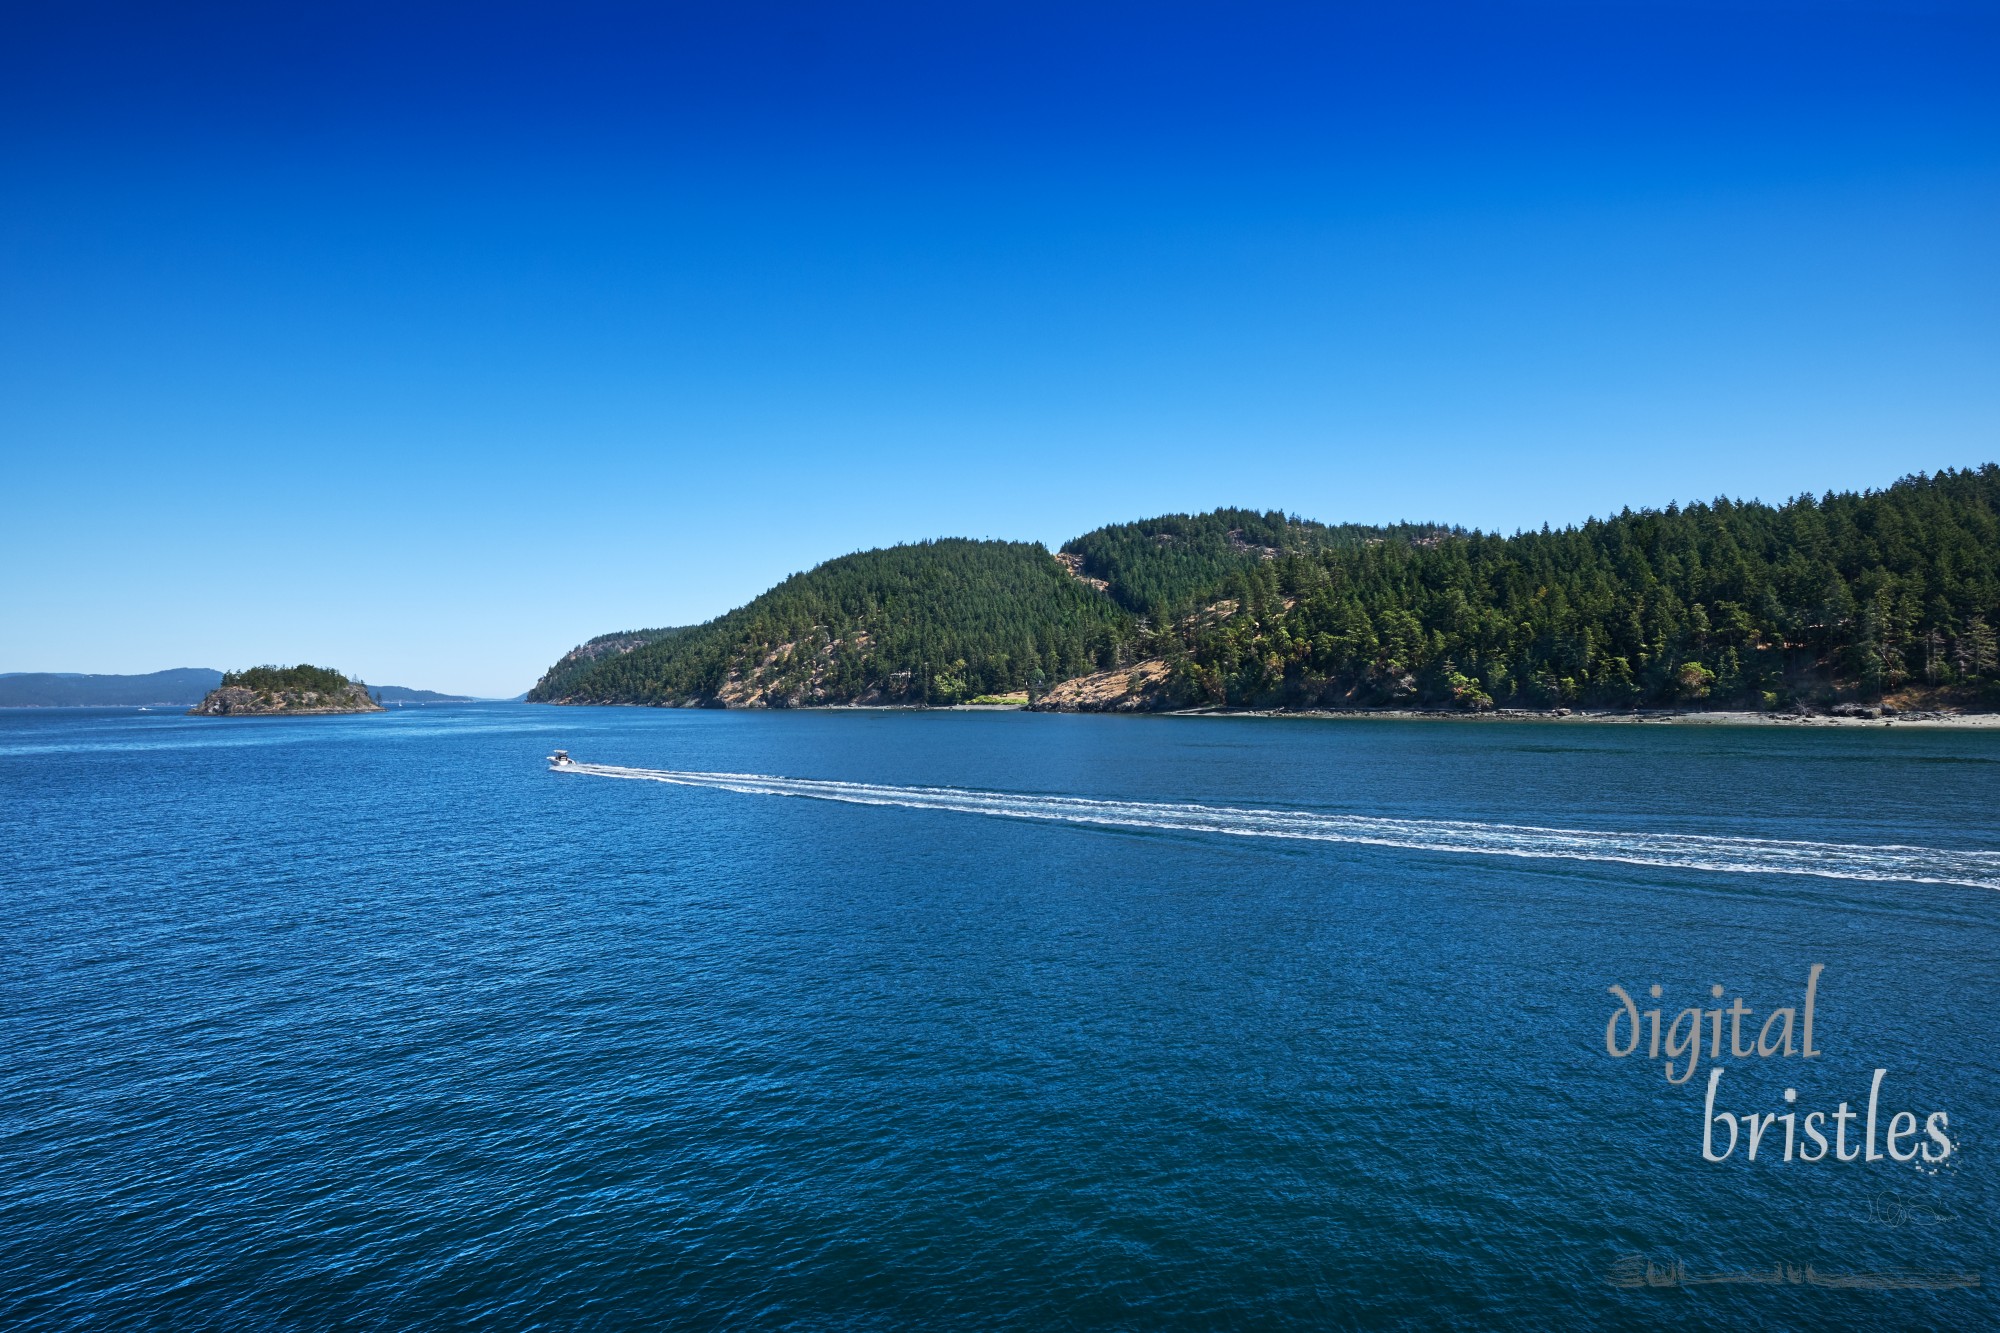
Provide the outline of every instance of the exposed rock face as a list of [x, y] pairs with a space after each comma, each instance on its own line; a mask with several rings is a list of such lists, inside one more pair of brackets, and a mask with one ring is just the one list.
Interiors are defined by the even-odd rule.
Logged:
[[573, 648], [556, 664], [556, 670], [577, 664], [595, 661], [606, 657], [623, 655], [657, 640], [659, 631], [642, 631], [632, 633], [601, 636]]
[[224, 716], [245, 715], [300, 715], [380, 712], [384, 709], [370, 698], [363, 683], [351, 682], [344, 691], [334, 693], [311, 690], [260, 690], [242, 686], [225, 686], [212, 691], [190, 711], [190, 715]]
[[1108, 592], [1110, 586], [1107, 580], [1090, 576], [1084, 572], [1084, 559], [1082, 555], [1059, 551], [1054, 557], [1075, 579], [1101, 592]]
[[1070, 679], [1052, 687], [1029, 707], [1037, 711], [1124, 712], [1154, 711], [1165, 706], [1164, 693], [1170, 670], [1164, 660], [1150, 659], [1130, 666]]
[[862, 630], [850, 636], [817, 643], [782, 643], [753, 660], [737, 660], [713, 698], [702, 702], [703, 706], [730, 708], [799, 708], [837, 705], [870, 707], [895, 704], [902, 696], [890, 694], [891, 689], [907, 689], [909, 672], [892, 673], [888, 681], [875, 683], [851, 699], [840, 701], [830, 696], [828, 686], [843, 659], [864, 655], [874, 642], [872, 634]]

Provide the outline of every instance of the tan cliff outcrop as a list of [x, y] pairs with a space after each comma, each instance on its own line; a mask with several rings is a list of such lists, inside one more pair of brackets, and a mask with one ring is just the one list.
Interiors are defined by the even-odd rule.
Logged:
[[1110, 585], [1107, 580], [1087, 575], [1084, 571], [1084, 559], [1083, 555], [1066, 552], [1059, 552], [1053, 557], [1073, 578], [1101, 593], [1108, 593]]
[[1156, 711], [1166, 706], [1166, 687], [1171, 669], [1163, 659], [1150, 659], [1124, 667], [1066, 680], [1050, 688], [1029, 707], [1037, 711], [1116, 712]]

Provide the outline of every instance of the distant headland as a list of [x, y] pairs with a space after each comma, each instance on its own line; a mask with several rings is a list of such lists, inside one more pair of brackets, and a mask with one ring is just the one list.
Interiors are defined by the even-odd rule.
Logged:
[[220, 684], [189, 711], [191, 715], [218, 716], [340, 714], [385, 711], [361, 682], [350, 680], [338, 671], [303, 664], [289, 667], [261, 666], [224, 674]]
[[1579, 715], [1716, 713], [1880, 719], [2000, 709], [2000, 465], [1909, 476], [1882, 490], [1802, 495], [1782, 505], [1724, 499], [1614, 514], [1573, 527], [1495, 535], [1443, 524], [1329, 525], [1282, 513], [1227, 509], [1106, 526], [1073, 539], [1053, 554], [1038, 543], [947, 539], [848, 554], [791, 577], [741, 607], [703, 625], [600, 635], [560, 658], [527, 696], [530, 702], [695, 707], [954, 706], [1026, 692], [1029, 707], [1054, 711], [1236, 711]]

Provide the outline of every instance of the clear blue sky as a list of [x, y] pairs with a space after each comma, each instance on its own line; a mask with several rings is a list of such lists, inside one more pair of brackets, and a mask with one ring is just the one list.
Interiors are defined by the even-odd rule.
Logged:
[[0, 529], [0, 670], [116, 671], [309, 659], [389, 684], [514, 694], [571, 644], [600, 631], [707, 619], [791, 572], [853, 549], [948, 533], [1060, 541], [1103, 522], [1235, 503], [1335, 520], [1441, 519], [1507, 531], [1675, 499], [1863, 487], [2000, 453], [2000, 12], [1990, 5], [1825, 3], [1233, 5], [97, 5], [10, 5], [0, 28], [0, 454], [9, 502]]

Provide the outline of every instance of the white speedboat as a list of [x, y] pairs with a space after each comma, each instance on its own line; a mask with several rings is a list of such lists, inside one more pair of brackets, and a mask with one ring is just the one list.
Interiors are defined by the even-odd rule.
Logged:
[[551, 768], [558, 770], [574, 766], [574, 762], [567, 751], [563, 749], [556, 749], [548, 758]]

